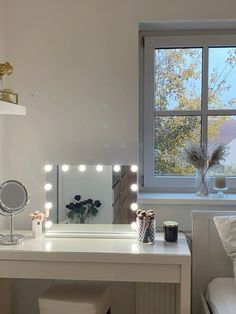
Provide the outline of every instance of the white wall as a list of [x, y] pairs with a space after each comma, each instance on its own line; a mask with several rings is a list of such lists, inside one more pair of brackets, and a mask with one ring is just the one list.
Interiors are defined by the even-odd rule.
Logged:
[[[3, 0], [0, 0], [0, 63], [4, 62], [4, 21], [3, 17], [4, 9], [4, 4]], [[3, 126], [4, 120], [2, 116], [0, 116], [0, 182], [1, 182], [3, 175], [3, 133], [4, 129]]]
[[[6, 154], [4, 142], [4, 138], [7, 136], [5, 125], [6, 125], [6, 121], [5, 117], [0, 115], [0, 183], [1, 183], [4, 177], [4, 172], [5, 168], [4, 165], [4, 161], [6, 158], [5, 154]], [[0, 63], [1, 63], [5, 62], [4, 51], [4, 0], [0, 0]], [[7, 218], [0, 216], [0, 229], [4, 229], [7, 225]]]
[[[21, 103], [27, 106], [28, 113], [26, 117], [6, 117], [4, 149], [8, 152], [6, 160], [4, 177], [21, 179], [31, 191], [31, 203], [27, 210], [19, 215], [16, 220], [17, 227], [22, 228], [31, 227], [27, 212], [36, 209], [42, 209], [44, 202], [44, 180], [43, 165], [48, 162], [56, 164], [77, 164], [82, 163], [95, 164], [99, 163], [110, 164], [120, 163], [125, 164], [135, 163], [137, 156], [138, 75], [138, 23], [142, 21], [209, 19], [235, 18], [236, 0], [225, 0], [222, 6], [222, 0], [178, 0], [174, 1], [168, 0], [55, 0], [6, 0], [5, 21], [5, 47], [6, 59], [13, 63], [15, 71], [10, 81], [12, 85], [19, 93]], [[186, 219], [184, 215], [190, 216], [190, 210], [172, 209], [179, 221]], [[129, 307], [129, 314], [134, 313], [134, 302]], [[164, 217], [166, 212], [162, 210]]]
[[[137, 151], [138, 79], [138, 22], [143, 21], [150, 21], [190, 19], [211, 19], [234, 18], [236, 4], [235, 0], [226, 0], [223, 7], [221, 0], [184, 0], [172, 1], [152, 0], [148, 1], [138, 0], [119, 1], [103, 0], [82, 0], [78, 1], [54, 0], [49, 1], [45, 0], [7, 0], [5, 15], [6, 38], [5, 42], [6, 58], [15, 65], [15, 72], [11, 79], [12, 86], [20, 93], [20, 102], [27, 105], [28, 115], [24, 117], [8, 117], [7, 129], [9, 133], [7, 140], [8, 156], [6, 178], [14, 177], [23, 181], [31, 191], [31, 203], [27, 210], [42, 209], [44, 202], [44, 193], [43, 189], [44, 175], [42, 168], [46, 162], [75, 164], [82, 163], [132, 163], [136, 161]], [[29, 227], [30, 223], [27, 218], [27, 212], [23, 212], [17, 220], [17, 227]]]
[[220, 211], [225, 210], [232, 211], [236, 210], [236, 206], [234, 205], [223, 205], [225, 206], [219, 205], [199, 205], [194, 204], [185, 205], [187, 204], [181, 205], [182, 204], [176, 205], [171, 204], [161, 205], [145, 204], [141, 204], [142, 209], [151, 209], [155, 210], [156, 222], [157, 227], [162, 227], [164, 221], [173, 220], [178, 222], [179, 224], [179, 229], [187, 231], [191, 231], [192, 230], [192, 226], [191, 215], [192, 210], [209, 210]]
[[[30, 209], [40, 209], [44, 204], [43, 178], [42, 165], [48, 161], [74, 163], [87, 162], [92, 163], [103, 162], [132, 162], [136, 160], [137, 142], [138, 84], [138, 21], [156, 21], [166, 19], [209, 19], [225, 17], [233, 18], [231, 13], [235, 5], [233, 1], [221, 8], [220, 1], [194, 2], [179, 1], [174, 10], [172, 3], [151, 1], [147, 4], [140, 1], [117, 2], [105, 1], [64, 1], [30, 1], [24, 0], [20, 3], [15, 0], [8, 0], [6, 4], [6, 57], [15, 65], [15, 71], [11, 81], [20, 94], [22, 103], [28, 106], [28, 117], [9, 117], [7, 129], [9, 134], [7, 144], [9, 151], [6, 178], [17, 177], [27, 184], [32, 193]], [[28, 226], [26, 211], [18, 219], [20, 227]], [[179, 220], [186, 216], [177, 211]]]

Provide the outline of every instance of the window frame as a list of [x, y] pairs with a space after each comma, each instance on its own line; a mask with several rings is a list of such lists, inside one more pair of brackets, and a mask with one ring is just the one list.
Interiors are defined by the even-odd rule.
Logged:
[[[153, 149], [154, 130], [153, 126], [154, 116], [153, 110], [154, 88], [154, 55], [155, 49], [168, 48], [203, 48], [202, 63], [202, 82], [201, 109], [197, 110], [185, 110], [179, 111], [171, 110], [159, 111], [160, 116], [175, 116], [179, 115], [200, 116], [202, 125], [201, 130], [202, 135], [201, 142], [206, 142], [208, 121], [208, 116], [236, 115], [236, 109], [208, 109], [208, 47], [236, 47], [236, 34], [200, 34], [202, 35], [179, 34], [174, 36], [171, 34], [158, 35], [154, 34], [149, 35], [140, 33], [140, 108], [139, 113], [140, 117], [139, 140], [139, 164], [140, 172], [139, 176], [140, 182], [140, 191], [177, 192], [193, 192], [195, 187], [195, 180], [194, 176], [154, 176], [153, 171], [154, 158]], [[236, 177], [227, 177], [227, 184], [230, 192], [236, 192]]]

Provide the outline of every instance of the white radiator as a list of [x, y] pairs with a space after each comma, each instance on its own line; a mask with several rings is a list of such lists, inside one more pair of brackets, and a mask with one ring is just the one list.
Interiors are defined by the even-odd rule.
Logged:
[[176, 302], [176, 298], [178, 286], [174, 284], [164, 284], [160, 283], [156, 284], [144, 283], [136, 283], [136, 314], [176, 314], [176, 309], [177, 307]]

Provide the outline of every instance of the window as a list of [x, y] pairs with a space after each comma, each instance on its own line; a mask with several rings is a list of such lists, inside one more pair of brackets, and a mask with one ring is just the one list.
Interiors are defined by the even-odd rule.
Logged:
[[141, 114], [143, 118], [142, 123], [142, 145], [143, 149], [141, 154], [143, 187], [167, 191], [194, 191], [194, 169], [190, 167], [183, 168], [178, 160], [179, 151], [188, 140], [207, 145], [208, 153], [218, 143], [225, 143], [229, 145], [230, 153], [225, 163], [229, 186], [233, 186], [236, 174], [236, 46], [236, 35], [230, 34], [226, 35], [205, 35], [152, 36], [145, 36], [143, 48], [143, 92]]

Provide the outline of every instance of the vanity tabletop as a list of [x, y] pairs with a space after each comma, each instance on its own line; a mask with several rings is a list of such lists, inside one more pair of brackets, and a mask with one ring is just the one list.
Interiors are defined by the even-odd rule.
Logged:
[[[186, 240], [184, 235], [180, 234], [177, 243], [168, 243], [164, 241], [163, 234], [156, 234], [156, 245], [150, 245], [140, 244], [137, 239], [116, 239], [74, 238], [47, 238], [41, 237], [36, 239], [32, 237], [30, 231], [18, 231], [16, 232], [24, 235], [24, 240], [22, 244], [8, 246], [0, 245], [0, 260], [18, 260], [45, 261], [98, 262], [133, 263], [145, 263], [190, 264], [191, 260], [191, 254]], [[3, 231], [2, 233], [7, 233]]]

